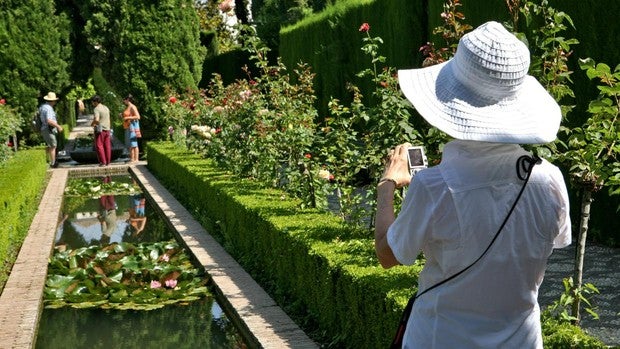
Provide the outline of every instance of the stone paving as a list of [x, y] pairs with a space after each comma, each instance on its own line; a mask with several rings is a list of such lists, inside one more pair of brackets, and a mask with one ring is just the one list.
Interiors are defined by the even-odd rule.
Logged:
[[[600, 339], [608, 345], [620, 348], [620, 248], [611, 248], [587, 243], [584, 264], [583, 283], [593, 283], [601, 293], [592, 295], [589, 298], [600, 318], [598, 321], [594, 319], [581, 308], [581, 327], [594, 336]], [[573, 275], [575, 252], [575, 243], [567, 248], [554, 250], [549, 260], [548, 266], [543, 283], [540, 288], [539, 299], [541, 307], [549, 305], [556, 301], [564, 291], [562, 280]]]
[[[196, 259], [205, 269], [218, 296], [218, 300], [230, 318], [245, 336], [250, 348], [318, 348], [317, 344], [304, 333], [275, 302], [205, 230], [177, 200], [159, 183], [142, 162], [128, 166], [121, 161], [107, 167], [62, 165], [58, 168], [49, 170], [51, 177], [31, 226], [0, 298], [0, 348], [34, 348], [36, 343], [36, 333], [42, 309], [42, 297], [46, 278], [48, 259], [52, 251], [61, 208], [62, 197], [68, 177], [88, 175], [107, 175], [131, 172], [136, 176], [154, 206], [161, 212]], [[88, 127], [76, 131], [89, 132]]]
[[48, 258], [52, 252], [57, 225], [68, 171], [64, 169], [58, 169], [53, 171], [51, 178], [42, 198], [39, 208], [29, 229], [28, 234], [22, 246], [0, 298], [0, 348], [33, 348], [36, 341], [36, 332], [41, 312], [43, 291], [47, 272]]

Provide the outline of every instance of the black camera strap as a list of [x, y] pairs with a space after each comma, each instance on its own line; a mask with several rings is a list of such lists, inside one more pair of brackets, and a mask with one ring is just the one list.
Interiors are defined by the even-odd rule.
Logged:
[[404, 334], [415, 300], [424, 294], [454, 279], [465, 272], [483, 258], [497, 239], [515, 208], [517, 203], [521, 197], [532, 172], [534, 166], [542, 162], [541, 158], [536, 155], [530, 156], [524, 155], [519, 157], [516, 163], [516, 169], [518, 178], [524, 181], [524, 182], [514, 202], [506, 216], [495, 235], [486, 248], [479, 257], [466, 267], [449, 277], [431, 286], [419, 293], [414, 293], [407, 304], [400, 319], [397, 331], [390, 347], [392, 349], [401, 348]]

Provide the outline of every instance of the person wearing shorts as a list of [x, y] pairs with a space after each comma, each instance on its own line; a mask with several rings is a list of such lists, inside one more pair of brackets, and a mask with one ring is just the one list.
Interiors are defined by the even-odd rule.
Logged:
[[63, 130], [62, 126], [58, 123], [54, 107], [58, 100], [59, 99], [54, 92], [50, 92], [45, 96], [43, 98], [46, 102], [39, 107], [39, 111], [42, 124], [41, 129], [41, 133], [46, 145], [46, 152], [50, 162], [50, 167], [54, 168], [58, 167], [58, 163], [56, 159], [56, 152], [58, 143], [57, 138], [58, 133], [62, 132]]

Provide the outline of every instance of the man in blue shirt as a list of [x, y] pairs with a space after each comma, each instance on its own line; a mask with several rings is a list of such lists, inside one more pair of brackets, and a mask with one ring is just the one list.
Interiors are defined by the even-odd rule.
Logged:
[[40, 116], [42, 123], [41, 133], [47, 146], [46, 150], [50, 161], [50, 166], [55, 169], [58, 165], [56, 160], [57, 138], [57, 134], [63, 131], [63, 129], [57, 121], [56, 112], [55, 114], [54, 107], [58, 99], [58, 98], [54, 92], [50, 92], [45, 96], [43, 98], [46, 102], [39, 107]]

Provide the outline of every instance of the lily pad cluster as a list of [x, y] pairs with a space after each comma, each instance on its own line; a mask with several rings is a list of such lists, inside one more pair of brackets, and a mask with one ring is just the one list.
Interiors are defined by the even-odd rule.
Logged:
[[44, 298], [45, 308], [58, 308], [68, 306], [76, 308], [90, 308], [147, 310], [160, 308], [169, 304], [194, 301], [210, 294], [205, 279], [199, 269], [195, 268], [188, 255], [175, 241], [140, 244], [116, 243], [105, 246], [91, 246], [72, 250], [56, 251], [50, 260]]
[[76, 196], [97, 197], [103, 195], [130, 195], [140, 193], [141, 189], [138, 185], [114, 181], [105, 182], [99, 179], [72, 179], [65, 188], [64, 194], [68, 196]]

